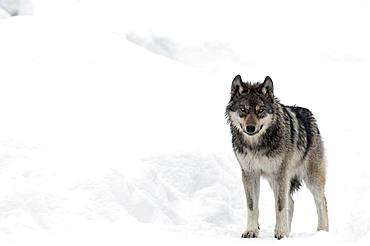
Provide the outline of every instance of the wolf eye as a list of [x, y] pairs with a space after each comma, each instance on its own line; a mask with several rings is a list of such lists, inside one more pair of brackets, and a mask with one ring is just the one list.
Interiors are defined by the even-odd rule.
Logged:
[[245, 113], [246, 111], [245, 107], [241, 107], [239, 108], [241, 112]]
[[265, 109], [264, 108], [260, 108], [257, 112], [259, 114], [260, 114], [264, 113]]

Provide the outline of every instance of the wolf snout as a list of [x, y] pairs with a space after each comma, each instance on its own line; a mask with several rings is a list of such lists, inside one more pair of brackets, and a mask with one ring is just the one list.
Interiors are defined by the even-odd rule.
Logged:
[[254, 125], [247, 125], [246, 128], [246, 132], [249, 134], [251, 134], [255, 132], [256, 128]]

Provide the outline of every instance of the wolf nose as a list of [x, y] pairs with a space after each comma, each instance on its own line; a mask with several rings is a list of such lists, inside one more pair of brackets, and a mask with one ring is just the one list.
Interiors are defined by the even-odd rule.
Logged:
[[254, 133], [256, 128], [254, 127], [256, 126], [251, 125], [247, 125], [246, 129], [247, 133]]

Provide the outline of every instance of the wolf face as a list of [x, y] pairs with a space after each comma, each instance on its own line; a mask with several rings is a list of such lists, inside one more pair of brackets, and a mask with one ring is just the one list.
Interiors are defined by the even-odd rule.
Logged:
[[246, 83], [242, 82], [240, 75], [237, 75], [232, 82], [231, 91], [231, 98], [226, 110], [226, 114], [230, 123], [242, 133], [249, 140], [257, 138], [261, 135], [270, 127], [274, 120], [274, 114], [275, 110], [274, 103], [275, 99], [273, 93], [273, 83], [270, 77], [266, 77], [263, 83], [258, 83], [252, 84], [248, 82]]

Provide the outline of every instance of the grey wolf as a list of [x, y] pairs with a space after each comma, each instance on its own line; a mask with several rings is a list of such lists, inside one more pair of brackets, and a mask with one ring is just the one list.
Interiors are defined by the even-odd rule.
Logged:
[[303, 181], [313, 195], [317, 210], [318, 218], [317, 230], [329, 231], [327, 204], [325, 195], [326, 165], [323, 142], [314, 116], [308, 109], [300, 107], [283, 105], [274, 94], [273, 82], [268, 75], [262, 83], [243, 82], [241, 76], [237, 75], [232, 82], [230, 100], [226, 108], [225, 114], [231, 130], [232, 144], [234, 152], [242, 170], [242, 180], [244, 187], [247, 205], [247, 228], [241, 237], [250, 238], [258, 237], [259, 229], [259, 210], [258, 205], [260, 186], [260, 177], [266, 178], [274, 194], [276, 215], [275, 238], [279, 239], [289, 236], [294, 208], [294, 202], [291, 195], [300, 188]]

